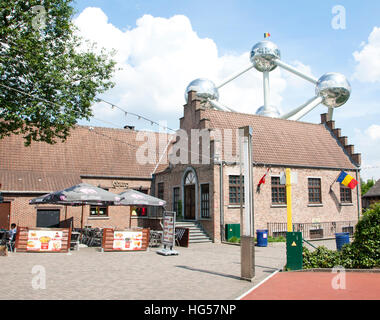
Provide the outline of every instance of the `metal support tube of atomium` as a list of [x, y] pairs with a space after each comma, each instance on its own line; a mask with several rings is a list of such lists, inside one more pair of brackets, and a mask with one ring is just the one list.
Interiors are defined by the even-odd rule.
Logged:
[[289, 65], [278, 59], [273, 60], [273, 62], [278, 66], [300, 77], [316, 85], [318, 83], [318, 79], [317, 79], [312, 76], [306, 74], [300, 71]]
[[236, 111], [227, 106], [224, 105], [215, 100], [209, 99], [208, 98], [209, 103], [215, 108], [223, 111], [229, 111], [236, 112]]
[[328, 121], [332, 120], [333, 116], [334, 108], [330, 107], [328, 107], [328, 111], [327, 120]]
[[264, 97], [264, 112], [269, 110], [269, 100], [270, 94], [269, 77], [269, 73], [268, 71], [264, 71], [263, 74], [263, 79]]
[[308, 101], [306, 105], [302, 105], [302, 108], [298, 108], [298, 112], [297, 112], [293, 115], [285, 119], [292, 120], [298, 120], [304, 116], [312, 110], [321, 103], [323, 102], [323, 97], [319, 96], [317, 96], [312, 99]]
[[315, 100], [316, 97], [313, 97], [300, 106], [285, 114], [279, 117], [282, 119], [288, 119], [299, 112], [306, 107]]
[[243, 71], [236, 73], [223, 81], [222, 83], [217, 86], [216, 85], [216, 89], [219, 89], [224, 86], [230, 82], [234, 80], [245, 73], [250, 70], [255, 66], [251, 64], [250, 65], [244, 68]]

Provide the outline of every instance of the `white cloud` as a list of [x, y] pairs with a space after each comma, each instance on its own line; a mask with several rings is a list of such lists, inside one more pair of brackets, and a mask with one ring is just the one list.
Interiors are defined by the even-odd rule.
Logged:
[[370, 137], [371, 140], [380, 140], [380, 125], [378, 125], [374, 124], [376, 125], [372, 125], [366, 130], [366, 134]]
[[378, 145], [380, 137], [380, 125], [373, 124], [364, 130], [354, 129], [354, 134], [352, 138], [352, 142], [355, 146], [355, 152], [358, 152], [362, 154], [362, 168], [361, 175], [364, 180], [373, 178], [378, 179], [380, 178], [380, 160], [378, 150]]
[[[80, 34], [85, 38], [95, 42], [101, 47], [108, 49], [116, 49], [117, 53], [115, 57], [120, 70], [115, 73], [114, 81], [117, 85], [104, 96], [113, 102], [133, 112], [138, 112], [148, 116], [155, 113], [159, 110], [162, 119], [182, 117], [182, 106], [184, 102], [184, 91], [189, 82], [197, 78], [209, 78], [217, 84], [229, 76], [237, 72], [249, 64], [249, 52], [219, 56], [217, 46], [212, 39], [200, 38], [192, 28], [190, 20], [185, 15], [177, 15], [168, 19], [146, 15], [137, 20], [136, 27], [125, 30], [121, 30], [110, 23], [105, 13], [99, 8], [88, 7], [74, 21], [80, 30]], [[263, 103], [262, 74], [253, 69], [244, 75], [220, 89], [220, 102], [242, 112], [254, 113]], [[278, 69], [270, 73], [271, 83], [271, 104], [276, 105], [281, 109], [282, 96], [289, 85], [299, 86], [299, 82]], [[109, 107], [103, 104], [94, 105], [95, 116], [112, 120]], [[310, 72], [310, 68], [297, 61], [295, 66], [300, 66], [305, 71]], [[113, 116], [114, 121], [118, 116]]]
[[371, 83], [380, 81], [380, 27], [374, 27], [373, 31], [369, 34], [368, 42], [364, 44], [361, 44], [361, 50], [353, 53], [354, 58], [358, 63], [356, 66], [355, 71], [353, 75], [353, 79], [356, 79], [362, 82], [371, 82]]

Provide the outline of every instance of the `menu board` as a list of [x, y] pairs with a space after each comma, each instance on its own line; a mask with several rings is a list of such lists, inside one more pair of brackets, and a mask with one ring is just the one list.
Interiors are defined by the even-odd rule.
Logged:
[[143, 235], [143, 231], [114, 231], [113, 250], [142, 250]]
[[62, 237], [63, 233], [62, 231], [34, 230], [28, 230], [27, 251], [60, 251], [62, 246]]
[[175, 230], [175, 213], [171, 212], [165, 212], [163, 219], [163, 244], [166, 245], [173, 246], [174, 244]]

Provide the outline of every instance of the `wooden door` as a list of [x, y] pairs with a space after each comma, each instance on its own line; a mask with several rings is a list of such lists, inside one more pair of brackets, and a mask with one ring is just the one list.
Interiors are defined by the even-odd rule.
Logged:
[[195, 196], [195, 185], [189, 185], [185, 186], [185, 213], [184, 218], [186, 219], [195, 220], [195, 205], [196, 201]]
[[9, 223], [10, 213], [10, 207], [11, 203], [9, 202], [3, 202], [5, 203], [0, 203], [0, 229], [10, 229]]

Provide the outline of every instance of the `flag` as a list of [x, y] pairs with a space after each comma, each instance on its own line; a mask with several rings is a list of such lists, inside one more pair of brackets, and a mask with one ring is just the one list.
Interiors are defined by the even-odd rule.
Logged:
[[271, 36], [270, 33], [264, 33], [264, 38], [270, 37]]
[[267, 171], [260, 180], [258, 186], [259, 188], [261, 184], [265, 184], [265, 178], [268, 172], [269, 172], [269, 168], [268, 167]]
[[357, 185], [358, 183], [353, 177], [346, 173], [347, 172], [342, 171], [337, 179], [337, 181], [341, 183], [343, 185], [348, 187], [353, 190]]

